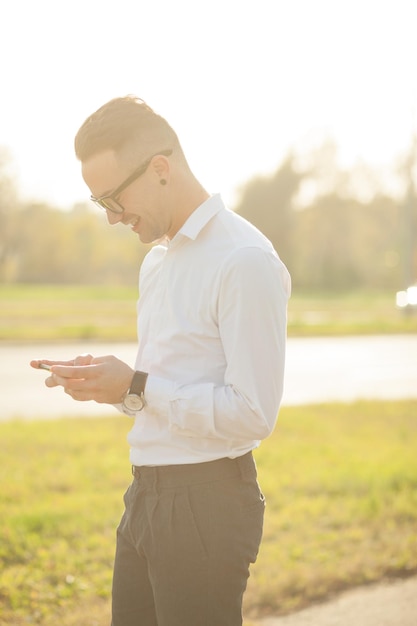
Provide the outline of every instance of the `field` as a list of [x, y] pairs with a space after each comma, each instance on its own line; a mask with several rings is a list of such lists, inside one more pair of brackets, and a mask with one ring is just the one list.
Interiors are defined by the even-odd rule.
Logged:
[[[417, 570], [417, 401], [399, 402], [371, 402], [283, 408], [275, 432], [256, 453], [260, 481], [268, 502], [262, 551], [252, 573], [245, 600], [246, 626], [253, 625], [261, 615], [286, 613], [323, 599], [337, 591], [387, 577], [409, 575]], [[122, 495], [130, 480], [126, 435], [131, 421], [123, 416], [89, 420], [68, 419], [43, 422], [0, 422], [1, 485], [0, 498], [0, 626], [22, 626], [28, 624], [75, 626], [107, 626], [109, 622], [109, 598], [116, 527], [122, 511]], [[136, 340], [136, 290], [123, 287], [95, 287], [0, 285], [0, 341], [70, 341], [74, 339], [128, 341]], [[405, 317], [395, 307], [393, 293], [302, 294], [294, 292], [289, 305], [289, 336], [406, 333], [417, 333], [417, 315]]]
[[[245, 601], [246, 626], [253, 624], [260, 615], [285, 613], [325, 598], [336, 591], [391, 576], [405, 576], [417, 570], [417, 401], [397, 402], [364, 402], [303, 407], [283, 407], [274, 433], [256, 453], [260, 482], [267, 499], [267, 508], [264, 539], [258, 561], [253, 568]], [[86, 420], [68, 419], [43, 422], [0, 422], [1, 485], [0, 507], [0, 626], [20, 626], [24, 624], [104, 626], [109, 624], [109, 597], [116, 526], [122, 511], [122, 495], [130, 480], [126, 435], [131, 421], [123, 416]]]
[[136, 309], [137, 289], [122, 287], [49, 286], [39, 285], [0, 285], [0, 340], [40, 340], [45, 341], [58, 339], [63, 341], [76, 339], [101, 340], [136, 340]]
[[[137, 289], [124, 287], [52, 286], [22, 285], [0, 285], [0, 340], [71, 340], [75, 339], [129, 341], [136, 339], [136, 309]], [[293, 336], [401, 333], [417, 332], [417, 315], [406, 316], [396, 308], [394, 294], [390, 292], [366, 292], [319, 294], [302, 294], [294, 290], [289, 306], [288, 335]]]

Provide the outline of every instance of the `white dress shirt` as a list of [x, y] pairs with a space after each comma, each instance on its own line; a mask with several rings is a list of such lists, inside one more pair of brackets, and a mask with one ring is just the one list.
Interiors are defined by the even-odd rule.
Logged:
[[287, 270], [270, 243], [258, 230], [240, 216], [225, 207], [219, 195], [214, 195], [194, 211], [173, 239], [165, 244], [153, 247], [144, 260], [139, 276], [138, 331], [139, 347], [134, 369], [149, 373], [145, 390], [146, 407], [138, 413], [127, 439], [131, 447], [130, 460], [133, 465], [160, 465], [204, 462], [226, 457], [237, 457], [256, 447], [274, 428], [283, 392], [286, 333], [287, 302], [290, 295], [290, 278]]

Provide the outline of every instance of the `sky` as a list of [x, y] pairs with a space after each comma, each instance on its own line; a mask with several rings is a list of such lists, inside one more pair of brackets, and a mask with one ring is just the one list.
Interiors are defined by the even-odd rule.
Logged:
[[0, 0], [0, 146], [8, 149], [19, 192], [24, 199], [44, 200], [65, 209], [89, 196], [73, 152], [73, 137], [87, 116], [113, 97], [136, 94], [167, 119], [176, 131], [193, 171], [209, 192], [221, 192], [228, 203], [233, 206], [242, 185], [253, 176], [272, 174], [291, 150], [310, 152], [328, 137], [337, 142], [341, 166], [348, 167], [360, 161], [381, 169], [408, 151], [417, 121], [417, 41], [416, 32], [417, 2], [411, 0], [146, 0]]

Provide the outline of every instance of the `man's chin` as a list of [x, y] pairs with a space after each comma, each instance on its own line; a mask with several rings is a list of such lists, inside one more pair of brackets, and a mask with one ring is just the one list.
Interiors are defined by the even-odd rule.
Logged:
[[151, 237], [147, 236], [142, 233], [137, 233], [138, 239], [139, 237], [140, 242], [146, 245], [158, 243], [162, 239], [155, 239]]

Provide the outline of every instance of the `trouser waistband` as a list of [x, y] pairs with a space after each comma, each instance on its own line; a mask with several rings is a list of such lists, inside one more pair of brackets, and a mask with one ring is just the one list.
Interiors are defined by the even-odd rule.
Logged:
[[132, 473], [135, 479], [145, 482], [158, 482], [161, 486], [170, 487], [178, 486], [182, 484], [193, 484], [216, 480], [220, 480], [250, 473], [256, 473], [256, 468], [252, 453], [251, 451], [241, 456], [233, 459], [229, 458], [224, 458], [207, 462], [192, 464], [157, 466], [132, 466]]

